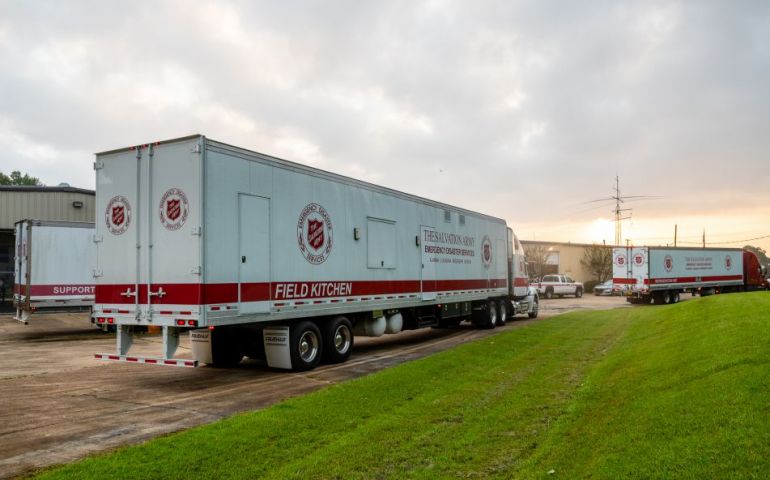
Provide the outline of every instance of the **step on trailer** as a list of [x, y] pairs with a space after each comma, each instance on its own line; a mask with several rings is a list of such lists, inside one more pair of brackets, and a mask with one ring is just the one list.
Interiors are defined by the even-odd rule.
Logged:
[[[246, 356], [266, 359], [269, 366], [297, 370], [313, 369], [321, 359], [331, 363], [346, 361], [351, 351], [355, 335], [375, 336], [428, 326], [452, 326], [469, 317], [479, 327], [494, 328], [516, 313], [537, 314], [537, 303], [527, 286], [523, 250], [504, 220], [451, 206], [214, 141], [199, 135], [96, 154], [97, 249], [95, 322], [117, 325], [117, 353], [96, 354], [96, 359], [196, 367], [200, 362], [230, 367]], [[132, 329], [152, 325], [163, 327], [163, 351], [160, 357], [129, 356]], [[175, 358], [180, 332], [190, 331], [193, 360]]]
[[754, 252], [733, 248], [629, 247], [614, 247], [613, 252], [613, 283], [627, 298], [630, 303], [652, 303], [659, 304], [678, 303], [681, 293], [689, 291], [695, 294], [708, 295], [713, 293], [750, 290], [762, 288], [765, 272]]
[[94, 232], [94, 223], [57, 221], [23, 220], [15, 223], [14, 292], [15, 319], [27, 324], [30, 317], [34, 312], [54, 309], [89, 308], [94, 304], [94, 286], [93, 267], [95, 263]]

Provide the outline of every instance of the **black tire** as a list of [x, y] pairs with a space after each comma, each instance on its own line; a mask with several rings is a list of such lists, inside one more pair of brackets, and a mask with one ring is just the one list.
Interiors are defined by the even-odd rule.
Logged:
[[489, 300], [484, 311], [483, 312], [483, 316], [481, 320], [478, 324], [479, 327], [485, 329], [492, 329], [496, 327], [497, 321], [497, 306], [495, 301]]
[[528, 318], [533, 319], [538, 317], [539, 309], [539, 303], [537, 299], [535, 299], [532, 312], [528, 312]]
[[546, 289], [545, 294], [545, 298], [548, 299], [552, 299], [554, 295], [553, 289], [549, 287], [549, 288]]
[[671, 302], [671, 292], [667, 291], [663, 291], [661, 296], [662, 298], [662, 303], [666, 305], [670, 304]]
[[326, 363], [341, 363], [346, 361], [350, 356], [352, 351], [354, 339], [351, 322], [345, 316], [338, 316], [324, 323], [322, 333], [323, 357]]
[[671, 297], [671, 302], [672, 304], [676, 304], [680, 302], [680, 293], [678, 292], [672, 292]]
[[577, 298], [581, 298], [583, 294], [583, 289], [581, 288], [577, 288], [575, 293], [575, 297]]
[[212, 365], [217, 368], [232, 368], [238, 365], [242, 361], [244, 354], [242, 345], [235, 329], [224, 327], [219, 327], [210, 331], [211, 341]]
[[290, 343], [289, 345], [293, 371], [305, 371], [314, 369], [319, 363], [323, 353], [321, 331], [315, 323], [308, 321], [300, 321], [290, 327]]
[[504, 326], [507, 321], [509, 313], [509, 309], [506, 300], [501, 300], [497, 302], [497, 319], [496, 326]]

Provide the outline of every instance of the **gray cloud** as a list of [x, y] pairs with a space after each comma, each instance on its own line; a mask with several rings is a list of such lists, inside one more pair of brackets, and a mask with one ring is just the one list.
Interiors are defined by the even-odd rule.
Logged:
[[505, 217], [514, 224], [589, 219], [606, 210], [583, 211], [575, 203], [608, 195], [617, 171], [628, 193], [667, 196], [666, 201], [639, 204], [636, 215], [692, 215], [768, 205], [770, 86], [770, 6], [764, 2], [354, 2], [130, 2], [29, 2], [0, 0], [0, 170], [24, 169], [52, 184], [62, 181], [92, 187], [91, 152], [200, 131], [216, 139]]

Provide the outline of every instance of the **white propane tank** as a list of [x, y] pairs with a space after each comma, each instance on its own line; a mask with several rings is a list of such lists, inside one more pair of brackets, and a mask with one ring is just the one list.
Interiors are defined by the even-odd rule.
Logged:
[[393, 334], [401, 332], [403, 325], [403, 316], [399, 313], [391, 315], [386, 318], [386, 324], [385, 333], [389, 334]]
[[384, 316], [374, 318], [368, 318], [357, 322], [353, 330], [355, 335], [363, 336], [376, 337], [382, 336], [385, 332], [386, 328], [386, 320]]

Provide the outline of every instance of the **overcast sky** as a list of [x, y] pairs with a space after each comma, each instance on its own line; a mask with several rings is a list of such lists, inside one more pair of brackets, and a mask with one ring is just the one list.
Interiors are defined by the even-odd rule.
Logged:
[[709, 241], [729, 241], [770, 234], [770, 1], [683, 2], [407, 1], [224, 2], [186, 1], [0, 1], [0, 171], [23, 170], [52, 186], [61, 182], [93, 189], [93, 152], [194, 133], [505, 218], [524, 239], [613, 242], [611, 206], [581, 203], [611, 195], [616, 173], [624, 195], [658, 195], [666, 198], [633, 203], [632, 219], [624, 223], [624, 235], [640, 243], [668, 243], [678, 222], [682, 239], [696, 241], [705, 227]]

